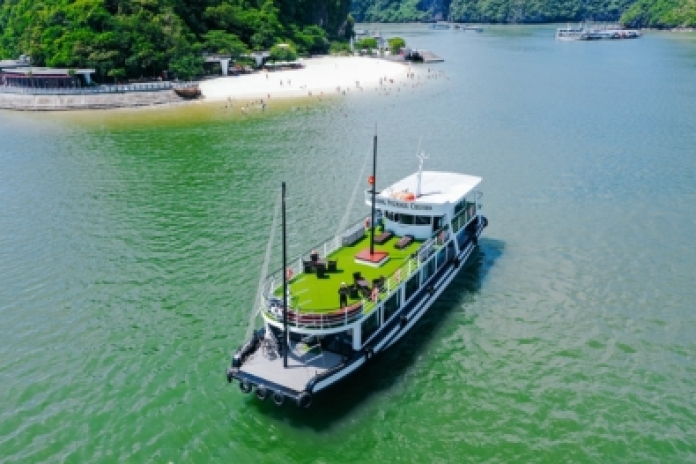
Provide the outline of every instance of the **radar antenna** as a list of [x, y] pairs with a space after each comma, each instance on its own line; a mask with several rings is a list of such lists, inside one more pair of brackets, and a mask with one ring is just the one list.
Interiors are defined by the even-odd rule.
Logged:
[[421, 195], [421, 185], [423, 168], [423, 164], [425, 160], [429, 159], [429, 156], [426, 155], [425, 152], [421, 151], [417, 156], [419, 160], [419, 169], [418, 174], [417, 185], [416, 198], [419, 198]]

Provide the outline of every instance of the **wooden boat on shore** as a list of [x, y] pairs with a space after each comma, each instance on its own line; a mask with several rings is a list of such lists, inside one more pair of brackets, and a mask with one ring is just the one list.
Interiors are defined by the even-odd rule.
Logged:
[[178, 87], [174, 87], [175, 93], [179, 96], [186, 99], [193, 99], [197, 98], [201, 96], [201, 90], [197, 84], [194, 86]]

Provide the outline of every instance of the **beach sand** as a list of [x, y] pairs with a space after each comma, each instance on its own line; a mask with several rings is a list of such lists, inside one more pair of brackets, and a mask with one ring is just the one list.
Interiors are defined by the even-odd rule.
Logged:
[[263, 71], [255, 74], [215, 78], [201, 82], [200, 87], [203, 96], [210, 101], [216, 100], [237, 99], [243, 100], [258, 99], [270, 100], [282, 98], [318, 97], [324, 95], [336, 95], [345, 92], [359, 92], [379, 86], [381, 78], [395, 83], [405, 81], [410, 70], [409, 64], [392, 62], [380, 59], [360, 57], [322, 57], [303, 60], [304, 69], [267, 72]]

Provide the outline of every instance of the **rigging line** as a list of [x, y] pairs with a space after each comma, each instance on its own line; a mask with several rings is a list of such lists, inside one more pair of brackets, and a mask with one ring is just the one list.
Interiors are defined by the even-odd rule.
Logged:
[[369, 150], [366, 154], [365, 158], [353, 191], [349, 201], [345, 212], [338, 226], [336, 231], [335, 236], [344, 230], [347, 226], [349, 219], [357, 193], [359, 190], [360, 184], [364, 174], [365, 169], [368, 163], [370, 156]]
[[274, 238], [278, 224], [279, 213], [281, 204], [281, 198], [279, 194], [274, 208], [273, 220], [270, 233], [258, 286], [254, 303], [250, 317], [245, 339], [250, 339], [256, 319], [261, 309], [263, 294], [264, 284], [266, 281], [271, 257]]

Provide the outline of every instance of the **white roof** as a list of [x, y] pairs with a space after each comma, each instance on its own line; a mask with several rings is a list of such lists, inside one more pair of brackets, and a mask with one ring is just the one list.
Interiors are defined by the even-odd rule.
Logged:
[[[482, 178], [468, 175], [447, 172], [427, 171], [423, 171], [421, 183], [421, 195], [412, 202], [417, 203], [438, 204], [451, 203], [455, 203], [475, 188], [482, 180]], [[392, 198], [392, 195], [401, 192], [417, 193], [418, 173], [415, 173], [382, 190], [378, 195], [385, 198]]]

